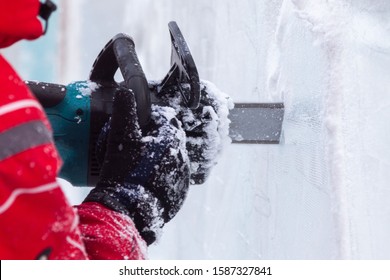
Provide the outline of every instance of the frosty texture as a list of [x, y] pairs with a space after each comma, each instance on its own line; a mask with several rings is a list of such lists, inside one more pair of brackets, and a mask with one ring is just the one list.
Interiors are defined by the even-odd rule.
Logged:
[[126, 214], [132, 218], [145, 241], [150, 244], [155, 240], [161, 227], [167, 222], [174, 217], [181, 207], [187, 194], [189, 182], [189, 166], [187, 152], [185, 146], [185, 134], [175, 116], [174, 110], [168, 107], [152, 106], [151, 124], [144, 131], [144, 136], [138, 124], [134, 98], [130, 91], [124, 90], [118, 92], [115, 97], [107, 144], [107, 149], [101, 171], [101, 176], [96, 188], [89, 194], [86, 200], [99, 202], [114, 210]]
[[219, 156], [222, 151], [224, 143], [230, 142], [228, 135], [230, 122], [228, 118], [229, 110], [233, 107], [233, 103], [229, 96], [223, 93], [213, 84], [207, 81], [201, 81], [201, 95], [200, 104], [197, 109], [190, 109], [183, 106], [182, 97], [178, 92], [169, 96], [164, 97], [171, 107], [175, 109], [178, 119], [182, 122], [184, 130], [186, 134], [186, 145], [190, 161], [191, 179], [191, 184], [203, 184], [208, 177], [213, 166], [217, 164]]

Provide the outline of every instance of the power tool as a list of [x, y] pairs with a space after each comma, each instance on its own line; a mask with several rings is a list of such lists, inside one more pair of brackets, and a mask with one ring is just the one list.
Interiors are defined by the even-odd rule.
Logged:
[[[133, 39], [128, 35], [121, 33], [113, 37], [102, 50], [95, 60], [88, 80], [75, 82], [68, 85], [28, 81], [26, 83], [44, 108], [54, 131], [54, 139], [64, 163], [60, 176], [76, 186], [94, 186], [98, 180], [100, 168], [96, 154], [96, 145], [99, 134], [111, 115], [114, 94], [119, 87], [125, 87], [131, 90], [135, 96], [137, 107], [137, 113], [141, 129], [147, 125], [150, 119], [151, 109], [151, 104], [165, 105], [160, 97], [173, 92], [180, 92], [183, 100], [182, 105], [195, 110], [199, 105], [201, 92], [199, 75], [194, 60], [187, 44], [176, 22], [172, 21], [168, 24], [171, 40], [171, 66], [166, 76], [159, 82], [148, 82], [137, 56]], [[284, 107], [282, 103], [268, 103], [244, 104], [236, 104], [236, 108], [231, 111], [231, 124], [230, 135], [234, 143], [247, 143], [278, 144], [280, 139], [283, 119]], [[115, 74], [119, 68], [124, 80], [120, 82], [115, 82]]]

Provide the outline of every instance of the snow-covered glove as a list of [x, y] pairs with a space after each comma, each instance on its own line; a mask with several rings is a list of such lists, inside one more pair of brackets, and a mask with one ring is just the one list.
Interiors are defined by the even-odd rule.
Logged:
[[189, 184], [189, 163], [185, 143], [185, 134], [175, 116], [175, 111], [170, 107], [152, 106], [152, 119], [150, 125], [143, 135], [138, 124], [134, 96], [130, 91], [123, 89], [116, 93], [113, 105], [113, 112], [109, 126], [105, 131], [109, 131], [105, 155], [101, 170], [99, 182], [84, 201], [92, 201], [101, 203], [107, 207], [127, 215], [132, 218], [138, 230], [148, 245], [154, 242], [162, 226], [176, 215], [183, 203], [187, 193]]
[[207, 178], [213, 166], [217, 164], [219, 154], [220, 154], [225, 141], [229, 141], [228, 135], [229, 123], [228, 115], [229, 111], [233, 106], [232, 100], [225, 94], [219, 91], [214, 84], [206, 81], [201, 81], [201, 93], [200, 104], [197, 109], [190, 109], [183, 106], [182, 98], [179, 92], [163, 97], [165, 101], [176, 110], [177, 118], [182, 122], [187, 138], [186, 145], [190, 161], [191, 184], [203, 184]]

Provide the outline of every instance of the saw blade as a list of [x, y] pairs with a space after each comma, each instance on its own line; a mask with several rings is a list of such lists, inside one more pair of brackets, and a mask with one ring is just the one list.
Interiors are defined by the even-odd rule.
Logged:
[[231, 138], [233, 143], [240, 144], [279, 144], [282, 132], [282, 126], [284, 115], [284, 103], [235, 103], [235, 107], [230, 111], [229, 116], [230, 122], [231, 120], [229, 135]]

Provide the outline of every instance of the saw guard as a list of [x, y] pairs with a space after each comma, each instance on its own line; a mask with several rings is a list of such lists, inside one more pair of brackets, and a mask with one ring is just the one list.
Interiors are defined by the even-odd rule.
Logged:
[[200, 98], [200, 82], [198, 72], [194, 60], [187, 44], [176, 22], [173, 21], [168, 24], [171, 38], [171, 68], [158, 87], [158, 95], [162, 95], [168, 92], [175, 92], [179, 91], [182, 95], [185, 106], [191, 109], [195, 109], [199, 106]]

